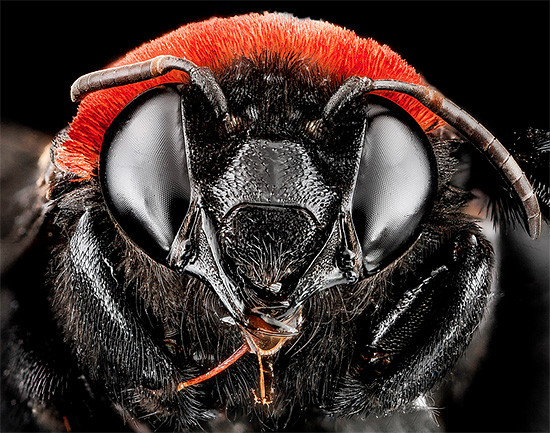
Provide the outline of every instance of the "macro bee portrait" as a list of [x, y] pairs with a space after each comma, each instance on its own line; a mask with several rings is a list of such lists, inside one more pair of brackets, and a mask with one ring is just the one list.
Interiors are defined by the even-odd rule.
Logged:
[[[15, 217], [9, 239], [21, 245], [3, 272], [2, 345], [2, 431], [441, 431], [453, 424], [445, 419], [448, 403], [474, 380], [474, 365], [484, 357], [498, 299], [498, 230], [522, 232], [536, 243], [548, 237], [550, 137], [538, 124], [517, 133], [514, 142], [501, 141], [475, 114], [456, 104], [441, 83], [437, 88], [391, 47], [332, 22], [276, 12], [254, 12], [194, 21], [142, 44], [104, 67], [78, 75], [64, 96], [74, 103], [74, 115], [41, 154], [39, 175], [24, 193], [24, 211]], [[517, 358], [517, 369], [535, 368], [521, 359], [524, 345], [514, 338], [506, 356]], [[514, 95], [513, 110], [525, 109]]]

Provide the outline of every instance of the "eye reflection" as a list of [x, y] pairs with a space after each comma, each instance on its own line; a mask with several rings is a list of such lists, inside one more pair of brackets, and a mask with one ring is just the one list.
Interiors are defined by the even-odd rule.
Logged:
[[113, 122], [106, 134], [102, 148], [100, 163], [100, 178], [103, 191], [110, 211], [125, 233], [151, 256], [158, 260], [164, 260], [177, 231], [188, 210], [190, 198], [190, 186], [187, 169], [180, 93], [173, 87], [160, 86], [144, 93], [128, 104]]
[[371, 96], [369, 100], [369, 109], [367, 114], [363, 148], [352, 206], [353, 221], [363, 250], [364, 265], [369, 272], [375, 271], [395, 258], [413, 243], [419, 233], [420, 225], [431, 209], [437, 184], [437, 174], [435, 158], [427, 137], [415, 121], [402, 109], [392, 102], [382, 98]]

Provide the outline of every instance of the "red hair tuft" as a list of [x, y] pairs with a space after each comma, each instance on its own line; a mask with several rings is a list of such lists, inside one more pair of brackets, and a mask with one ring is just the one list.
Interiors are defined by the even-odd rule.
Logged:
[[[393, 79], [418, 84], [425, 84], [421, 76], [397, 54], [387, 46], [378, 44], [375, 40], [361, 38], [351, 31], [326, 22], [307, 19], [299, 19], [287, 14], [265, 13], [244, 15], [225, 19], [215, 18], [205, 21], [186, 25], [132, 51], [111, 66], [116, 66], [144, 61], [162, 54], [174, 55], [191, 61], [200, 66], [207, 66], [216, 72], [234, 59], [243, 56], [251, 56], [265, 49], [274, 54], [293, 54], [312, 61], [336, 79], [342, 81], [351, 76], [367, 76], [374, 79]], [[173, 72], [164, 76], [144, 82], [98, 91], [87, 95], [79, 105], [77, 114], [70, 126], [69, 137], [56, 152], [56, 165], [62, 170], [71, 172], [81, 178], [88, 178], [95, 173], [104, 134], [116, 115], [135, 97], [147, 89], [165, 82], [185, 82], [189, 78], [183, 72]], [[438, 125], [443, 121], [415, 100], [407, 96], [389, 93], [385, 95], [399, 104], [411, 114], [424, 129]]]

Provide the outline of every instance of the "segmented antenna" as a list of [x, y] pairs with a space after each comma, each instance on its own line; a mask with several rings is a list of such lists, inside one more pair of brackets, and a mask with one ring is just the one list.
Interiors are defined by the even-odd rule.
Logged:
[[216, 111], [216, 115], [223, 117], [227, 112], [227, 104], [225, 96], [210, 69], [198, 66], [192, 62], [185, 59], [167, 55], [162, 55], [146, 61], [97, 71], [82, 76], [75, 81], [71, 87], [71, 98], [73, 102], [80, 100], [86, 95], [94, 91], [145, 81], [164, 75], [173, 70], [183, 71], [189, 74], [191, 82], [200, 87]]
[[539, 237], [541, 229], [541, 213], [538, 201], [533, 188], [522, 170], [511, 155], [495, 136], [494, 136], [473, 117], [436, 90], [428, 87], [395, 80], [373, 80], [367, 77], [349, 77], [333, 95], [325, 107], [322, 117], [327, 118], [337, 111], [350, 100], [367, 93], [375, 91], [391, 91], [409, 95], [417, 100], [456, 129], [487, 157], [490, 161], [504, 176], [519, 198], [526, 213], [528, 231], [530, 236], [535, 239]]

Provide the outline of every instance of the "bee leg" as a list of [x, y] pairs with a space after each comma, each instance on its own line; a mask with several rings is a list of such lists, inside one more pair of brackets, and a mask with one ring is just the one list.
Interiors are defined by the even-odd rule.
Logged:
[[435, 385], [453, 366], [470, 341], [483, 315], [490, 292], [492, 264], [492, 250], [489, 242], [480, 235], [467, 231], [462, 231], [455, 236], [453, 240], [441, 246], [428, 265], [432, 270], [430, 275], [421, 279], [420, 283], [406, 290], [391, 309], [372, 328], [371, 341], [362, 348], [337, 394], [331, 413], [342, 415], [374, 413], [380, 415], [385, 414], [382, 408], [405, 409]]
[[41, 258], [45, 254], [34, 251], [21, 257], [7, 274], [3, 275], [2, 288], [2, 366], [1, 370], [2, 408], [2, 431], [74, 431], [84, 429], [91, 431], [103, 431], [108, 430], [129, 431], [121, 419], [112, 412], [110, 403], [103, 400], [94, 398], [94, 393], [74, 362], [70, 351], [65, 345], [57, 327], [47, 299], [47, 290], [43, 287], [42, 272], [28, 272], [28, 263], [33, 263], [37, 270], [42, 268]]
[[[174, 406], [174, 414], [166, 414], [166, 423], [176, 418], [192, 425], [205, 417], [196, 400], [197, 392], [191, 388], [177, 393], [177, 386], [181, 382], [192, 377], [195, 372], [185, 373], [185, 366], [181, 371], [161, 348], [162, 342], [157, 342], [133, 310], [135, 303], [128, 299], [127, 292], [117, 283], [120, 278], [110, 258], [110, 250], [97, 223], [101, 218], [86, 210], [79, 220], [67, 246], [62, 261], [65, 267], [63, 280], [59, 281], [53, 295], [53, 303], [56, 307], [60, 325], [75, 354], [79, 365], [91, 382], [99, 384], [108, 392], [107, 397], [118, 407], [128, 410], [131, 416], [139, 417], [154, 413], [160, 405]], [[114, 392], [121, 389], [126, 391]]]

